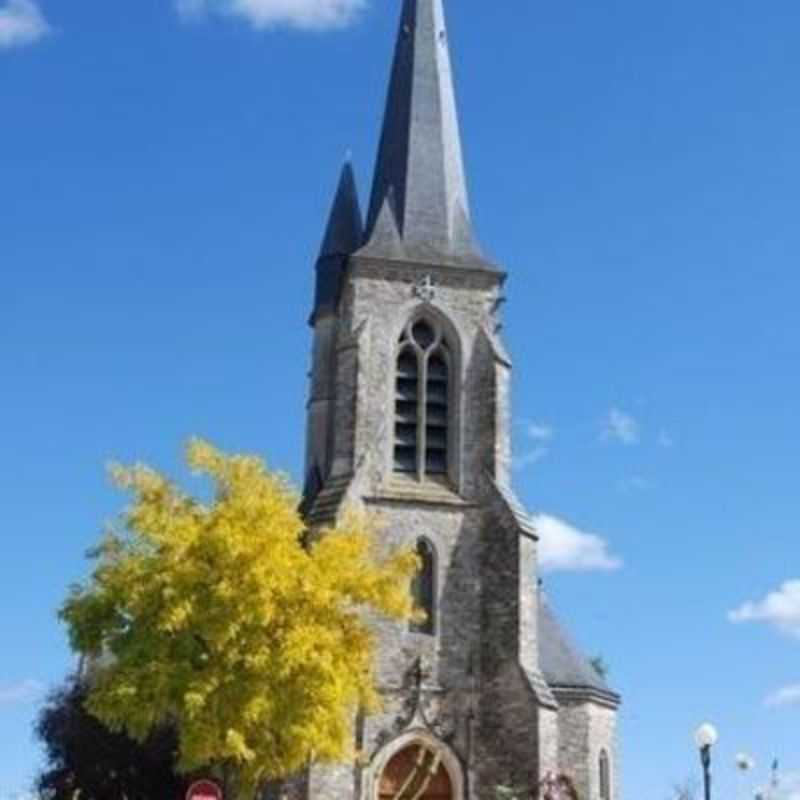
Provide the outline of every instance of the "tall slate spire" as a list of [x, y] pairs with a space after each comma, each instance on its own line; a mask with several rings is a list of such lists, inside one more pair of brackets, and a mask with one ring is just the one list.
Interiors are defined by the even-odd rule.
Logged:
[[442, 0], [404, 0], [367, 222], [365, 252], [396, 257], [402, 256], [486, 266], [472, 231], [448, 41]]
[[313, 319], [324, 310], [334, 311], [338, 303], [341, 280], [348, 258], [363, 244], [363, 222], [352, 165], [348, 160], [343, 167], [334, 201], [331, 210], [316, 267], [317, 275]]

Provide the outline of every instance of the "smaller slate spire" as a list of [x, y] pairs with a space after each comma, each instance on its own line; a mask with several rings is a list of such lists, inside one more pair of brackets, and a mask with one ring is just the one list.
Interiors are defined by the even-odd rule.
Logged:
[[343, 167], [316, 266], [317, 275], [314, 307], [312, 322], [322, 311], [334, 311], [339, 301], [341, 279], [348, 259], [363, 243], [363, 222], [352, 163], [348, 160]]
[[397, 258], [399, 247], [404, 257], [488, 267], [475, 240], [471, 222], [448, 41], [442, 0], [404, 0], [373, 184], [367, 223], [365, 254]]

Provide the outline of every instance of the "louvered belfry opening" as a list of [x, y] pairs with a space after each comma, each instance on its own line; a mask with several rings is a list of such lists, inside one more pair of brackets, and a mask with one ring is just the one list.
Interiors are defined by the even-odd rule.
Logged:
[[419, 358], [411, 344], [403, 344], [398, 358], [396, 388], [395, 431], [395, 472], [417, 474], [418, 406], [419, 382]]
[[430, 355], [427, 364], [426, 397], [426, 474], [447, 474], [448, 395], [448, 365], [442, 352], [435, 352]]
[[394, 464], [395, 472], [413, 475], [422, 480], [426, 476], [444, 476], [448, 473], [449, 382], [451, 354], [440, 329], [423, 318], [406, 327], [400, 338], [396, 374]]

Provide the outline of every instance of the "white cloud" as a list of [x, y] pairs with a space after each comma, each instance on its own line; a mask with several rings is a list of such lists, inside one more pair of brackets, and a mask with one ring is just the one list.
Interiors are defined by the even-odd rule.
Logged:
[[636, 475], [619, 481], [619, 489], [624, 492], [641, 492], [650, 490], [656, 487], [653, 481], [643, 476]]
[[658, 438], [658, 443], [659, 447], [666, 449], [672, 449], [675, 444], [674, 439], [670, 433], [665, 430], [660, 430]]
[[765, 622], [790, 635], [800, 638], [800, 579], [785, 582], [778, 590], [767, 595], [763, 600], [756, 602], [747, 602], [737, 609], [729, 613], [728, 618], [732, 623], [757, 622]]
[[781, 688], [768, 696], [765, 701], [766, 707], [783, 707], [787, 706], [800, 705], [800, 684], [796, 684]]
[[521, 455], [514, 458], [513, 465], [515, 469], [520, 470], [537, 464], [549, 454], [549, 448], [545, 445], [555, 437], [555, 431], [553, 427], [542, 422], [530, 421], [522, 421], [521, 426], [524, 430], [525, 437], [531, 444]]
[[50, 28], [39, 6], [32, 0], [7, 0], [0, 8], [0, 49], [26, 45], [34, 43], [42, 38], [50, 32]]
[[4, 685], [0, 685], [0, 706], [27, 703], [34, 701], [41, 695], [44, 690], [43, 685], [37, 681], [28, 679], [14, 684]]
[[779, 772], [777, 786], [772, 785], [760, 787], [756, 790], [756, 795], [770, 800], [800, 800], [800, 771], [787, 771], [783, 772]]
[[609, 553], [607, 542], [598, 535], [582, 531], [563, 520], [547, 514], [539, 514], [534, 517], [534, 522], [540, 537], [539, 550], [539, 559], [542, 570], [547, 572], [564, 571], [586, 572], [591, 571], [611, 571], [619, 569], [622, 565], [622, 561]]
[[779, 791], [782, 795], [783, 800], [800, 800], [800, 772], [793, 772], [789, 773], [785, 773], [780, 777]]
[[549, 453], [549, 448], [538, 446], [513, 459], [513, 467], [517, 470], [522, 470], [538, 463], [546, 457]]
[[547, 424], [536, 422], [528, 422], [525, 426], [526, 434], [528, 438], [534, 441], [550, 441], [554, 436], [555, 432], [553, 428]]
[[623, 444], [629, 446], [637, 445], [640, 441], [640, 426], [636, 419], [630, 415], [617, 408], [612, 408], [604, 422], [601, 438], [605, 441], [615, 441]]
[[514, 457], [514, 469], [525, 469], [538, 463], [550, 453], [550, 448], [545, 446], [545, 443], [551, 441], [555, 435], [553, 427], [542, 422], [529, 421], [522, 423], [526, 438], [530, 443], [529, 447], [523, 451], [522, 455]]
[[256, 29], [265, 29], [280, 26], [286, 26], [306, 30], [324, 30], [344, 27], [351, 23], [366, 6], [369, 0], [176, 0], [179, 13], [185, 18], [195, 18], [210, 14], [241, 18], [247, 21]]

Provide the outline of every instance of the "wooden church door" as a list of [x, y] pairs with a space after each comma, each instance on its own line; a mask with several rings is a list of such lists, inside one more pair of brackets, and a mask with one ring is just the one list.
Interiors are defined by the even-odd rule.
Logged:
[[451, 781], [447, 771], [439, 758], [432, 752], [423, 747], [413, 745], [394, 755], [387, 765], [381, 777], [379, 792], [380, 800], [454, 800]]

